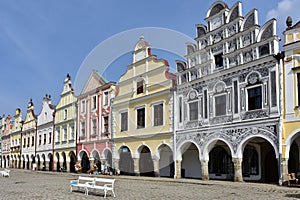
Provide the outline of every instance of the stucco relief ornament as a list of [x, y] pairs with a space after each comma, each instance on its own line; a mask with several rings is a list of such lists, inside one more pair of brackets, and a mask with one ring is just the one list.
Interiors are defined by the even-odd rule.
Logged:
[[189, 95], [189, 98], [193, 100], [194, 99], [196, 98], [196, 92], [195, 91], [191, 91]]
[[248, 79], [248, 82], [251, 84], [255, 84], [258, 80], [258, 76], [255, 74], [251, 74]]
[[223, 91], [224, 89], [223, 85], [222, 84], [218, 84], [216, 87], [216, 92], [218, 92], [218, 93]]
[[252, 133], [255, 134], [257, 134], [258, 133], [258, 129], [255, 127], [252, 128]]

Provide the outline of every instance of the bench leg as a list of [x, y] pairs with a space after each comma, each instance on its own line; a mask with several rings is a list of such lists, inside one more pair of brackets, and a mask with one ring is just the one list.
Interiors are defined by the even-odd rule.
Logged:
[[104, 193], [104, 198], [106, 198], [107, 190], [105, 188]]
[[113, 189], [112, 191], [114, 198], [115, 196], [114, 190]]

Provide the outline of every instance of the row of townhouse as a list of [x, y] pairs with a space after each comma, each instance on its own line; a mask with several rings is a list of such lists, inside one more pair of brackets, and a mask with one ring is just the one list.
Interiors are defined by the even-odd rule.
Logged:
[[24, 122], [18, 109], [14, 118], [7, 116], [4, 121], [2, 141], [2, 167], [31, 168], [35, 166], [39, 169], [44, 165], [46, 170], [59, 170], [63, 168], [71, 172], [75, 171], [75, 163], [79, 161], [83, 172], [87, 172], [94, 163], [99, 167], [105, 162], [117, 173], [129, 175], [200, 178], [204, 180], [217, 179], [240, 181], [284, 182], [288, 181], [288, 173], [300, 173], [300, 120], [299, 116], [300, 96], [300, 22], [293, 25], [290, 16], [287, 20], [287, 28], [284, 32], [284, 52], [279, 51], [279, 38], [276, 33], [276, 19], [269, 20], [262, 27], [258, 23], [258, 11], [254, 9], [242, 16], [242, 2], [235, 3], [230, 9], [224, 1], [216, 1], [209, 8], [205, 17], [207, 25], [197, 24], [195, 43], [187, 43], [186, 61], [176, 61], [176, 74], [170, 73], [168, 62], [152, 54], [150, 44], [141, 36], [132, 53], [132, 63], [128, 65], [127, 70], [120, 78], [118, 84], [107, 81], [95, 71], [92, 72], [79, 97], [74, 97], [70, 75], [64, 82], [64, 87], [59, 104], [55, 108], [51, 105], [50, 96], [46, 95], [43, 101], [43, 109], [39, 115], [35, 116], [32, 100], [28, 105], [28, 109]]
[[[94, 70], [80, 96], [75, 97], [72, 86], [71, 78], [69, 74], [64, 81], [63, 91], [61, 93], [59, 102], [55, 107], [51, 102], [51, 96], [47, 94], [43, 99], [41, 112], [37, 115], [35, 114], [33, 101], [31, 99], [28, 104], [25, 119], [22, 118], [22, 114], [20, 109], [16, 109], [16, 113], [13, 117], [9, 115], [1, 118], [2, 137], [2, 153], [0, 161], [1, 167], [6, 167], [26, 169], [41, 170], [59, 171], [63, 170], [71, 172], [75, 172], [75, 165], [78, 160], [82, 166], [82, 171], [86, 172], [92, 163], [111, 162], [111, 151], [107, 152], [111, 145], [110, 135], [107, 127], [109, 104], [104, 104], [113, 92], [115, 87], [115, 83], [106, 81]], [[77, 124], [80, 124], [81, 132], [77, 138]], [[80, 101], [81, 105], [77, 105], [77, 99]]]

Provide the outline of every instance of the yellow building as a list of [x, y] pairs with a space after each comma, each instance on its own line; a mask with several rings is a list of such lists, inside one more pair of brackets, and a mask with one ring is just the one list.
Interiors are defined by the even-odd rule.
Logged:
[[53, 151], [54, 159], [54, 165], [52, 169], [56, 171], [67, 170], [65, 171], [75, 172], [76, 154], [76, 102], [77, 100], [74, 94], [70, 75], [68, 74], [64, 82], [64, 87], [62, 92], [60, 96], [60, 100], [55, 110], [54, 140], [54, 153]]
[[300, 21], [293, 26], [291, 17], [288, 17], [286, 22], [288, 26], [284, 32], [284, 49], [285, 55], [283, 63], [281, 62], [283, 67], [281, 79], [282, 83], [279, 85], [283, 85], [282, 98], [282, 133], [282, 148], [280, 149], [282, 152], [282, 174], [283, 182], [288, 181], [288, 174], [291, 173], [300, 174], [300, 153], [299, 155], [300, 147], [300, 80]]
[[21, 154], [20, 156], [21, 150], [21, 141], [22, 123], [22, 116], [21, 111], [20, 109], [16, 109], [16, 114], [15, 112], [14, 120], [11, 133], [10, 140], [11, 146], [10, 144], [11, 152], [11, 162], [10, 166], [11, 166], [14, 168], [21, 168]]
[[133, 61], [128, 67], [126, 73], [122, 75], [119, 81], [119, 91], [114, 100], [112, 108], [114, 125], [112, 137], [114, 142], [113, 149], [113, 168], [120, 171], [121, 174], [130, 174], [152, 176], [160, 176], [173, 177], [174, 173], [173, 154], [173, 131], [172, 127], [173, 105], [173, 93], [172, 89], [174, 85], [175, 76], [169, 72], [169, 66], [167, 61], [162, 59], [157, 59], [156, 55], [152, 55], [150, 45], [145, 41], [142, 35], [134, 48], [133, 55]]

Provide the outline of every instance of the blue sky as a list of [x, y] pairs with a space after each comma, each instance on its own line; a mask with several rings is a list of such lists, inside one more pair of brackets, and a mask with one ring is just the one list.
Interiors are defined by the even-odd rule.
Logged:
[[[0, 0], [0, 77], [1, 83], [0, 114], [13, 115], [16, 108], [21, 108], [24, 118], [28, 101], [32, 98], [35, 105], [36, 115], [41, 111], [42, 99], [46, 93], [51, 94], [54, 106], [58, 103], [63, 86], [63, 81], [68, 73], [75, 79], [78, 71], [85, 59], [95, 47], [116, 34], [133, 29], [147, 27], [157, 27], [169, 29], [182, 33], [194, 39], [196, 34], [195, 24], [206, 24], [204, 20], [208, 9], [214, 1], [202, 0], [194, 0], [184, 1], [180, 0], [164, 1], [154, 0], [146, 2], [135, 0], [122, 1], [112, 0], [53, 0], [49, 1], [43, 0], [28, 0], [24, 1], [14, 0]], [[268, 0], [263, 2], [256, 0], [241, 1], [244, 15], [254, 8], [258, 9], [260, 26], [273, 17], [277, 18], [277, 33], [282, 39], [282, 33], [285, 28], [285, 20], [288, 15], [292, 16], [294, 24], [300, 19], [300, 12], [298, 11], [300, 0]], [[112, 63], [119, 66], [121, 71], [126, 69], [127, 65], [131, 62], [128, 57], [120, 55], [119, 59]], [[225, 1], [230, 9], [237, 1], [229, 0]], [[163, 57], [164, 53], [157, 51], [158, 57]], [[171, 66], [175, 65], [174, 60], [168, 60]], [[129, 48], [134, 48], [135, 42]], [[113, 48], [106, 50], [113, 52]], [[152, 43], [144, 37], [150, 44]]]

